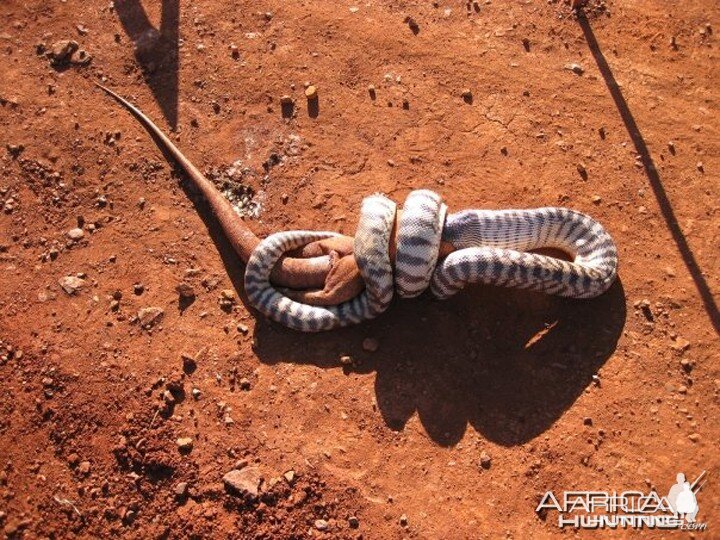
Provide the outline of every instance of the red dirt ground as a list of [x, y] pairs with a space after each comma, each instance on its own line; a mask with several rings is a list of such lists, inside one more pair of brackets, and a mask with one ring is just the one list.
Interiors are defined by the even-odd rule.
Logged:
[[[690, 478], [708, 469], [710, 479], [697, 498], [708, 538], [720, 536], [719, 369], [717, 293], [720, 289], [720, 162], [718, 37], [720, 8], [715, 2], [594, 2], [578, 18], [565, 2], [489, 1], [236, 2], [177, 2], [4, 0], [0, 6], [2, 69], [0, 80], [0, 340], [0, 527], [8, 537], [198, 537], [535, 538], [562, 535], [555, 512], [539, 515], [534, 510], [543, 492], [575, 489], [667, 491], [681, 469]], [[562, 205], [590, 213], [608, 228], [621, 252], [620, 280], [598, 300], [576, 301], [477, 286], [442, 304], [429, 298], [397, 302], [381, 318], [362, 326], [320, 335], [300, 335], [261, 318], [244, 303], [241, 266], [202, 203], [135, 120], [91, 83], [97, 79], [132, 100], [169, 132], [201, 171], [222, 171], [239, 160], [246, 173], [237, 173], [261, 210], [248, 224], [260, 237], [283, 229], [332, 229], [352, 235], [361, 197], [380, 190], [400, 202], [411, 188], [429, 187], [443, 194], [451, 210]], [[241, 460], [258, 467], [264, 477], [259, 500], [246, 500], [225, 492], [221, 478]], [[93, 58], [89, 64], [51, 65], [43, 51], [62, 39], [73, 39]], [[160, 306], [165, 316], [149, 330], [139, 327], [137, 311]], [[58, 279], [83, 274], [85, 285], [73, 296], [61, 290]], [[307, 80], [319, 88], [319, 110], [308, 110], [302, 87]], [[175, 287], [184, 282], [195, 288], [195, 302], [180, 305]], [[292, 117], [284, 119], [278, 99], [285, 93], [296, 99]], [[195, 440], [189, 455], [177, 452], [180, 436]], [[192, 355], [198, 368], [185, 374], [181, 354]], [[367, 336], [379, 340], [376, 353], [362, 350]], [[620, 536], [659, 536], [655, 531], [623, 531]], [[81, 225], [84, 237], [72, 242], [66, 233]], [[180, 482], [189, 483], [185, 499], [174, 494]], [[174, 394], [174, 408], [162, 401], [167, 388]], [[225, 290], [235, 291], [235, 300], [220, 302]], [[488, 469], [479, 464], [483, 451], [492, 459]], [[341, 356], [352, 355], [354, 366], [342, 366]], [[465, 88], [472, 90], [472, 104], [460, 97]]]

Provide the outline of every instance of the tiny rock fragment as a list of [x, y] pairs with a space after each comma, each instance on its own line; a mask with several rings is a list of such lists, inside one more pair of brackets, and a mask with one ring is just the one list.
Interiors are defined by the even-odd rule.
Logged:
[[244, 377], [240, 379], [239, 384], [241, 390], [246, 390], [246, 391], [251, 389], [251, 383], [249, 379]]
[[285, 472], [283, 476], [288, 483], [291, 484], [294, 482], [295, 478], [295, 471], [293, 470], [288, 470], [290, 471]]
[[202, 392], [197, 388], [193, 388], [191, 392], [192, 396], [195, 400], [198, 400], [201, 396]]
[[468, 88], [464, 89], [461, 94], [462, 99], [467, 103], [471, 103], [473, 99], [473, 95], [471, 90]]
[[527, 38], [523, 38], [522, 41], [523, 46], [527, 53], [528, 52], [530, 51], [530, 40]]
[[189, 437], [185, 437], [181, 438], [177, 438], [176, 442], [178, 449], [181, 453], [186, 454], [190, 452], [193, 448], [193, 439]]
[[314, 527], [318, 530], [323, 531], [327, 530], [329, 526], [327, 521], [323, 519], [319, 519], [314, 522]]
[[150, 328], [159, 322], [162, 318], [164, 314], [164, 310], [159, 307], [146, 307], [139, 310], [137, 315], [140, 323], [142, 327], [146, 328]]
[[259, 470], [255, 467], [246, 467], [241, 470], [235, 469], [227, 473], [223, 477], [223, 482], [227, 490], [234, 494], [242, 496], [257, 497], [259, 491], [259, 487], [262, 477]]
[[405, 22], [409, 25], [408, 26], [414, 34], [418, 34], [420, 30], [419, 24], [411, 17], [409, 16], [405, 18]]
[[68, 61], [70, 57], [79, 47], [78, 42], [71, 40], [61, 40], [54, 43], [47, 52], [46, 55], [50, 60], [52, 65], [60, 65]]
[[592, 426], [593, 422], [591, 417], [585, 417], [583, 420], [583, 424], [587, 426]]
[[305, 94], [308, 100], [313, 100], [317, 99], [318, 95], [317, 93], [317, 89], [315, 86], [311, 85], [310, 87], [309, 85], [305, 91]]
[[75, 241], [77, 241], [83, 238], [84, 236], [84, 231], [80, 228], [73, 228], [67, 232], [67, 236], [71, 239]]
[[194, 288], [190, 284], [186, 283], [179, 283], [175, 289], [179, 296], [184, 299], [190, 299], [195, 298], [196, 294]]
[[584, 163], [582, 161], [576, 165], [578, 172], [583, 179], [587, 179], [587, 168], [586, 168]]
[[172, 393], [168, 390], [167, 390], [162, 393], [163, 400], [166, 404], [167, 405], [171, 407], [175, 405], [175, 398]]
[[594, 195], [591, 200], [596, 205], [601, 203], [602, 202], [602, 198], [600, 196], [596, 195]]
[[91, 467], [91, 463], [88, 461], [82, 461], [79, 465], [77, 469], [78, 473], [84, 476], [88, 475], [90, 473]]
[[571, 63], [573, 64], [567, 64], [564, 69], [567, 69], [578, 75], [582, 75], [584, 72], [584, 68], [580, 65], [576, 63]]
[[66, 276], [61, 278], [58, 282], [62, 289], [69, 295], [73, 295], [82, 288], [85, 284], [85, 280], [82, 279], [75, 276]]
[[685, 352], [691, 345], [689, 341], [679, 336], [671, 346], [673, 350], [681, 354]]
[[704, 173], [704, 166], [703, 162], [697, 162], [696, 165], [697, 170], [702, 173], [703, 171]]
[[480, 456], [480, 465], [485, 469], [489, 469], [492, 463], [491, 458], [485, 451], [483, 451]]
[[680, 363], [682, 368], [685, 372], [689, 372], [692, 371], [693, 366], [691, 361], [685, 358], [683, 358]]
[[185, 353], [181, 353], [181, 358], [183, 366], [183, 371], [188, 374], [194, 372], [197, 367], [197, 363], [195, 358], [189, 354]]
[[378, 340], [372, 337], [368, 337], [363, 340], [362, 345], [363, 350], [370, 352], [374, 352], [378, 350], [379, 346]]
[[174, 492], [176, 497], [181, 499], [186, 497], [188, 493], [188, 483], [186, 482], [179, 482], [175, 487]]
[[374, 100], [376, 97], [376, 89], [374, 85], [373, 84], [369, 84], [367, 88], [369, 94], [371, 99]]
[[348, 519], [348, 523], [349, 527], [353, 529], [357, 529], [358, 528], [360, 524], [359, 519], [355, 516], [350, 516]]
[[700, 434], [696, 433], [693, 433], [687, 436], [693, 442], [698, 442], [701, 438]]
[[83, 49], [79, 49], [72, 53], [70, 57], [70, 62], [73, 64], [82, 66], [87, 65], [92, 61], [92, 56], [88, 52]]
[[352, 357], [348, 355], [344, 355], [340, 357], [340, 363], [347, 366], [353, 364], [354, 362]]
[[400, 516], [399, 522], [401, 526], [406, 527], [408, 524], [408, 519], [406, 515], [404, 514]]

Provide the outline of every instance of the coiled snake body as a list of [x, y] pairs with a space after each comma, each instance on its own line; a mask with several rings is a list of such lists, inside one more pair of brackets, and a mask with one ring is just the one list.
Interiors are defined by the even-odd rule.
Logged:
[[[159, 128], [135, 106], [108, 88], [95, 83], [134, 115], [156, 138], [160, 146], [174, 157], [206, 199], [235, 250], [246, 261], [245, 288], [251, 304], [270, 318], [298, 331], [315, 332], [354, 324], [377, 316], [389, 307], [395, 290], [401, 298], [417, 296], [429, 287], [436, 297], [443, 299], [454, 294], [468, 283], [479, 283], [529, 289], [562, 296], [589, 298], [600, 295], [611, 286], [617, 274], [617, 250], [610, 236], [601, 225], [586, 215], [564, 208], [542, 208], [534, 210], [469, 210], [448, 215], [440, 195], [428, 190], [416, 190], [409, 194], [396, 225], [396, 203], [379, 194], [364, 198], [353, 248], [355, 261], [366, 288], [352, 299], [330, 307], [311, 306], [292, 300], [271, 284], [270, 277], [275, 268], [279, 282], [308, 287], [324, 274], [330, 257], [279, 261], [285, 252], [315, 241], [338, 236], [335, 232], [291, 231], [273, 234], [261, 242], [235, 214], [230, 204]], [[544, 247], [558, 248], [570, 254], [572, 262], [527, 251]], [[452, 245], [454, 251], [438, 262], [442, 242]], [[390, 258], [392, 236], [397, 224], [394, 265]]]
[[[245, 284], [249, 300], [262, 313], [288, 327], [307, 332], [321, 331], [357, 323], [381, 314], [391, 303], [394, 288], [403, 297], [416, 296], [428, 287], [437, 298], [444, 299], [456, 293], [469, 282], [526, 289], [567, 297], [590, 298], [600, 295], [612, 285], [617, 273], [617, 250], [611, 237], [600, 224], [588, 216], [569, 209], [552, 207], [529, 210], [467, 210], [446, 216], [446, 208], [438, 194], [428, 190], [410, 192], [398, 223], [395, 269], [391, 264], [389, 251], [396, 210], [395, 203], [381, 195], [374, 195], [363, 200], [353, 251], [367, 289], [352, 300], [333, 307], [315, 307], [293, 301], [270, 284], [270, 272], [283, 253], [312, 241], [337, 235], [331, 232], [291, 231], [273, 234], [261, 242], [254, 251], [246, 267]], [[572, 262], [530, 252], [540, 248], [556, 248], [570, 254]], [[452, 244], [456, 250], [437, 263], [441, 240]]]

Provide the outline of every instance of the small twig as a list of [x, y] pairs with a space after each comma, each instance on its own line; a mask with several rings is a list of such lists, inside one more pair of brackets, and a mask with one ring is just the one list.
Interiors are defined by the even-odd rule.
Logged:
[[81, 513], [78, 509], [70, 500], [66, 499], [61, 499], [56, 495], [53, 497], [56, 502], [63, 505], [69, 505], [76, 512], [78, 516], [82, 517]]
[[151, 429], [153, 426], [155, 420], [160, 411], [160, 407], [159, 409], [158, 407], [152, 419], [148, 429]]

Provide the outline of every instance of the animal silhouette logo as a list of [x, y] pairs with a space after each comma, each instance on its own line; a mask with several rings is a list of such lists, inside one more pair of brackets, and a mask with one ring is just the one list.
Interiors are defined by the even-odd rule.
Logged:
[[694, 523], [699, 509], [696, 495], [705, 483], [704, 478], [707, 471], [703, 471], [692, 484], [686, 480], [684, 473], [680, 472], [676, 475], [676, 483], [672, 485], [667, 496], [668, 503], [677, 517], [682, 518], [683, 516], [688, 523]]

